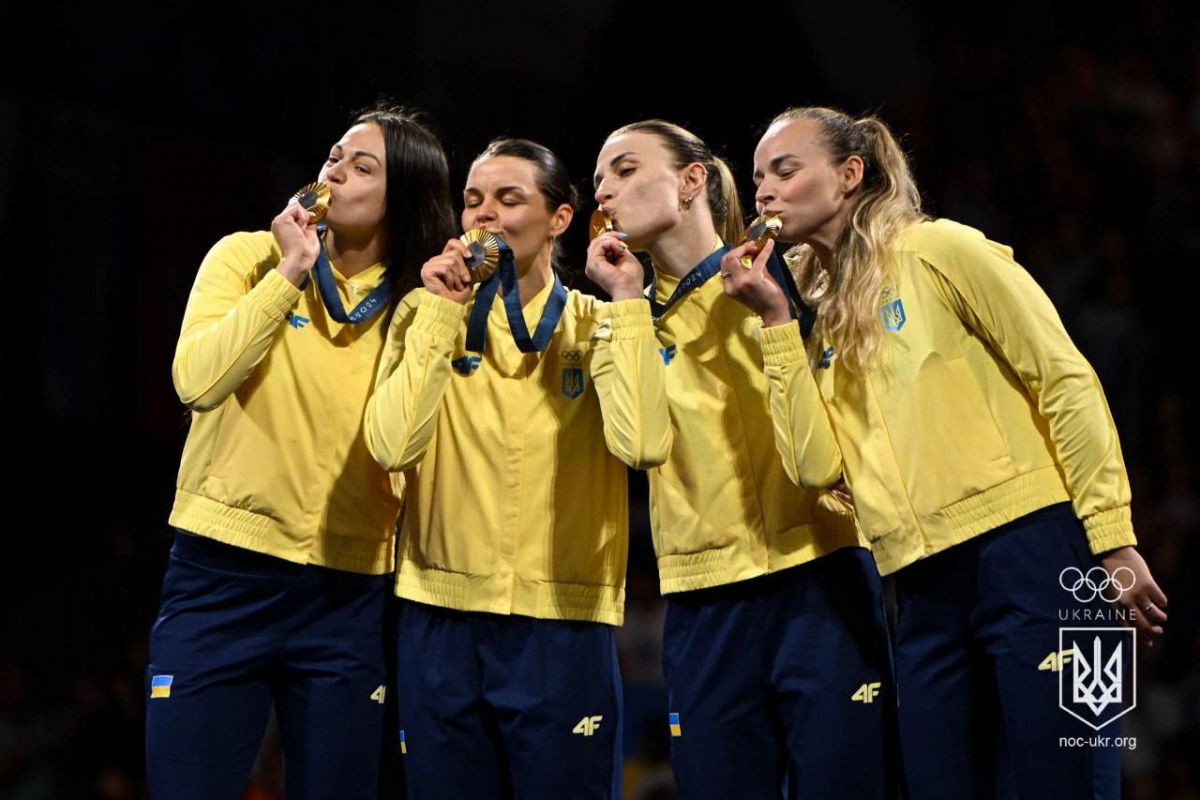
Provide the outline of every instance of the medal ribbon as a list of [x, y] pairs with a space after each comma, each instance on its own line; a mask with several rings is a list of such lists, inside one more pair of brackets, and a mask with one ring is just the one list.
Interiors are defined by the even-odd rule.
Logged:
[[767, 270], [784, 292], [787, 297], [792, 318], [798, 320], [802, 337], [807, 338], [811, 333], [816, 321], [816, 311], [802, 300], [792, 272], [779, 254], [778, 244], [768, 260]]
[[705, 283], [720, 271], [720, 262], [723, 255], [731, 249], [729, 245], [723, 245], [719, 249], [715, 250], [693, 268], [682, 278], [672, 294], [664, 304], [658, 302], [652, 287], [648, 297], [651, 305], [652, 318], [655, 323], [689, 293]]
[[313, 270], [316, 274], [316, 282], [324, 304], [331, 317], [339, 323], [360, 324], [369, 320], [387, 305], [391, 294], [390, 279], [386, 274], [381, 283], [349, 312], [346, 311], [338, 292], [336, 283], [325, 245], [324, 237], [327, 227], [319, 224], [320, 250]]
[[521, 352], [540, 352], [548, 346], [565, 307], [567, 293], [557, 275], [554, 276], [552, 289], [534, 333], [531, 338], [522, 312], [518, 282], [512, 252], [508, 245], [500, 239], [500, 260], [497, 270], [481, 284], [476, 294], [468, 322], [466, 345], [466, 351], [482, 353], [486, 351], [487, 333], [487, 319], [497, 294], [503, 289], [505, 310], [514, 341]]

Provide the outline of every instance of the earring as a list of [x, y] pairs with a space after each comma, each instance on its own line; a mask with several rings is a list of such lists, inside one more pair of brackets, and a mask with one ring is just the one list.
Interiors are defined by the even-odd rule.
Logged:
[[690, 195], [685, 197], [681, 198], [681, 208], [684, 210], [689, 210], [694, 200], [694, 195]]

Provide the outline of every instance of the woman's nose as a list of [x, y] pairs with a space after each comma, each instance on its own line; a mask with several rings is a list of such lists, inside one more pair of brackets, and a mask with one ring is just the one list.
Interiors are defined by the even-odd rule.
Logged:
[[477, 222], [490, 221], [496, 218], [496, 212], [494, 204], [488, 201], [485, 201], [475, 208], [475, 215]]

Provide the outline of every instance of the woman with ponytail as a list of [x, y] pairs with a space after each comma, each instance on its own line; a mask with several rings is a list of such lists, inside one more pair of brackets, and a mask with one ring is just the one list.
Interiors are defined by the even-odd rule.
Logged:
[[831, 492], [796, 488], [788, 479], [774, 447], [757, 320], [748, 309], [725, 298], [717, 274], [723, 256], [743, 235], [741, 209], [730, 170], [697, 136], [670, 122], [650, 120], [623, 126], [608, 137], [596, 161], [595, 198], [619, 231], [599, 235], [588, 251], [589, 264], [607, 259], [637, 264], [630, 250], [648, 254], [653, 266], [651, 301], [665, 374], [673, 446], [667, 463], [649, 472], [652, 528], [662, 591], [667, 601], [664, 646], [674, 773], [683, 797], [779, 798], [786, 784], [790, 796], [876, 798], [885, 796], [885, 698], [891, 697], [878, 573], [858, 538], [851, 511]]
[[550, 149], [526, 139], [495, 140], [472, 162], [464, 189], [463, 228], [498, 235], [509, 247], [492, 276], [478, 282], [465, 264], [471, 253], [461, 239], [452, 239], [421, 268], [423, 287], [404, 298], [393, 320], [365, 418], [366, 446], [383, 467], [405, 471], [406, 495], [395, 588], [399, 603], [396, 632], [401, 737], [409, 795], [414, 798], [618, 798], [621, 792], [621, 686], [614, 635], [623, 618], [628, 535], [627, 469], [661, 465], [670, 447], [667, 409], [640, 264], [589, 264], [588, 275], [614, 298], [610, 304], [564, 288], [555, 271], [559, 239], [572, 221], [578, 197], [564, 164]]
[[[781, 217], [802, 298], [818, 312], [815, 327], [805, 342], [788, 314], [788, 299], [764, 267], [775, 245], [735, 247], [722, 263], [726, 291], [763, 316], [763, 350], [778, 448], [790, 477], [804, 486], [829, 486], [844, 477], [881, 573], [893, 580], [898, 607], [894, 651], [902, 747], [910, 797], [1116, 798], [1120, 791], [1118, 749], [1069, 745], [1096, 733], [1118, 734], [1111, 702], [1076, 702], [1087, 691], [1120, 685], [1119, 662], [1128, 664], [1133, 644], [1087, 628], [1126, 621], [1145, 642], [1162, 632], [1167, 601], [1134, 546], [1129, 485], [1115, 428], [1095, 374], [1068, 337], [1049, 299], [1004, 247], [964, 224], [926, 218], [904, 154], [883, 122], [824, 108], [796, 108], [775, 118], [754, 152], [758, 208]], [[738, 262], [743, 255], [756, 256], [748, 270]], [[1058, 628], [1064, 609], [1072, 627]]]

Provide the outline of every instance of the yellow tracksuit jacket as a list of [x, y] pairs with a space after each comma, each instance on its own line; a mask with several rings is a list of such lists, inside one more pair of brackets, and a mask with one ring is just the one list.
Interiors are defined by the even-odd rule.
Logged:
[[[219, 241], [204, 259], [190, 295], [172, 367], [175, 389], [193, 413], [179, 474], [170, 523], [178, 528], [293, 562], [308, 563], [364, 574], [380, 574], [393, 569], [394, 530], [400, 507], [397, 492], [401, 487], [370, 456], [362, 435], [362, 416], [382, 349], [385, 312], [360, 325], [342, 325], [329, 317], [313, 280], [301, 292], [274, 269], [282, 256], [270, 232], [236, 233]], [[347, 280], [333, 269], [345, 305], [357, 303], [384, 278], [384, 265], [377, 264]]]
[[979, 231], [948, 220], [919, 222], [901, 234], [894, 245], [881, 310], [885, 331], [878, 363], [863, 376], [842, 368], [835, 352], [811, 369], [794, 324], [764, 329], [763, 346], [778, 450], [792, 479], [809, 486], [830, 485], [843, 471], [853, 493], [856, 511], [883, 575], [1047, 505], [1070, 500], [1083, 523], [1094, 554], [1135, 543], [1130, 512], [1130, 489], [1115, 427], [1095, 373], [1069, 339], [1049, 299], [1003, 245], [989, 241]]
[[[673, 440], [668, 462], [649, 472], [651, 518], [662, 593], [686, 591], [741, 581], [804, 563], [841, 547], [858, 545], [860, 541], [851, 511], [827, 492], [797, 488], [788, 478], [775, 448], [760, 342], [761, 320], [741, 304], [725, 296], [720, 278], [712, 278], [689, 293], [657, 321], [658, 335], [665, 371]], [[671, 275], [657, 274], [654, 285], [659, 301], [665, 303], [680, 281]]]
[[[399, 597], [453, 609], [621, 624], [628, 543], [626, 465], [641, 469], [662, 463], [670, 449], [670, 429], [663, 387], [663, 374], [646, 300], [606, 303], [572, 290], [549, 346], [542, 353], [521, 353], [513, 342], [502, 301], [490, 309], [486, 354], [465, 351], [466, 320], [473, 302], [462, 305], [419, 289], [405, 298], [394, 317], [366, 417], [366, 439], [371, 452], [387, 470], [404, 470], [407, 486], [395, 589]], [[532, 331], [550, 294], [550, 284], [522, 309]]]

